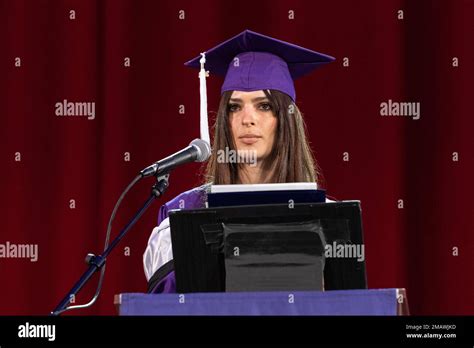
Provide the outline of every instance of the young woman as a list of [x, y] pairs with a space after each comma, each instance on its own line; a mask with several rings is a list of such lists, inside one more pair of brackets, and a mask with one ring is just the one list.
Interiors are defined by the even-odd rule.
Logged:
[[[209, 71], [225, 75], [225, 79], [215, 125], [212, 152], [206, 171], [206, 183], [202, 186], [183, 193], [161, 207], [158, 219], [158, 225], [152, 232], [143, 258], [146, 277], [149, 282], [149, 292], [172, 292], [176, 291], [168, 213], [172, 209], [193, 209], [205, 207], [207, 193], [211, 184], [252, 184], [265, 183], [318, 182], [317, 166], [310, 149], [308, 142], [304, 120], [295, 102], [295, 94], [293, 80], [313, 70], [320, 65], [332, 61], [331, 57], [262, 35], [247, 30], [233, 38], [210, 50], [206, 54]], [[219, 156], [223, 152], [235, 151], [239, 154], [252, 154], [255, 161], [244, 163]], [[186, 64], [192, 67], [198, 67], [197, 62], [198, 57]]]

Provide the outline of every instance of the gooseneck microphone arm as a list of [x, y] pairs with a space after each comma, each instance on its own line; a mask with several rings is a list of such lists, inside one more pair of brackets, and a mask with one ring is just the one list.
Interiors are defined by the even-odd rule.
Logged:
[[180, 165], [191, 162], [202, 162], [206, 161], [209, 157], [211, 152], [209, 144], [205, 141], [200, 139], [196, 139], [191, 142], [189, 146], [182, 150], [166, 158], [156, 162], [141, 171], [140, 174], [144, 177], [154, 175], [158, 175], [162, 173], [166, 173], [170, 171]]

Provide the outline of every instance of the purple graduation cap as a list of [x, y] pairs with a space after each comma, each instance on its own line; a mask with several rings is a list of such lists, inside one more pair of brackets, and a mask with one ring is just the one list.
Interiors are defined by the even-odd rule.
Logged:
[[[293, 80], [303, 76], [323, 65], [333, 61], [334, 57], [320, 53], [286, 42], [263, 35], [249, 30], [245, 31], [205, 52], [205, 69], [211, 73], [226, 77], [221, 89], [221, 93], [232, 90], [249, 91], [272, 89], [288, 94], [295, 102], [296, 96]], [[201, 55], [185, 63], [186, 66], [200, 69]]]

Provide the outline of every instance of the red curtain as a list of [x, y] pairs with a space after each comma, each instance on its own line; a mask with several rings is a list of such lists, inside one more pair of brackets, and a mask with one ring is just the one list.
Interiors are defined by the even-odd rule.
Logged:
[[[474, 2], [469, 0], [447, 1], [348, 1], [223, 1], [39, 0], [0, 1], [0, 87], [1, 147], [0, 244], [29, 244], [38, 245], [38, 261], [21, 258], [0, 258], [0, 314], [48, 314], [85, 269], [84, 257], [88, 253], [102, 251], [107, 222], [116, 199], [135, 174], [145, 166], [180, 149], [199, 136], [199, 100], [197, 72], [184, 67], [183, 63], [227, 38], [249, 29], [335, 56], [337, 61], [296, 82], [297, 102], [305, 115], [313, 150], [322, 169], [328, 194], [339, 199], [362, 200], [369, 288], [405, 287], [412, 314], [474, 314], [474, 301], [473, 144], [472, 90], [469, 86], [474, 76]], [[189, 165], [172, 172], [168, 193], [147, 212], [109, 259], [104, 287], [97, 305], [74, 314], [114, 314], [113, 294], [146, 291], [146, 282], [142, 268], [142, 255], [161, 205], [179, 193], [200, 184], [199, 165]], [[140, 183], [125, 200], [114, 225], [114, 235], [149, 195], [152, 179]], [[95, 118], [57, 116], [56, 103], [69, 102], [95, 102]], [[381, 115], [381, 103], [390, 102], [420, 102], [420, 118]], [[222, 79], [210, 76], [208, 86], [210, 115], [215, 118]], [[96, 279], [76, 298], [76, 304], [88, 300], [96, 286]]]

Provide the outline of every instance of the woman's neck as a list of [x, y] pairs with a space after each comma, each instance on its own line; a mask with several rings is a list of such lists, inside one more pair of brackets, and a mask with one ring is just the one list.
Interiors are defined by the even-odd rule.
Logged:
[[265, 183], [270, 174], [268, 170], [264, 170], [261, 162], [257, 162], [257, 165], [251, 166], [253, 165], [245, 165], [240, 168], [239, 173], [239, 184], [254, 184]]

